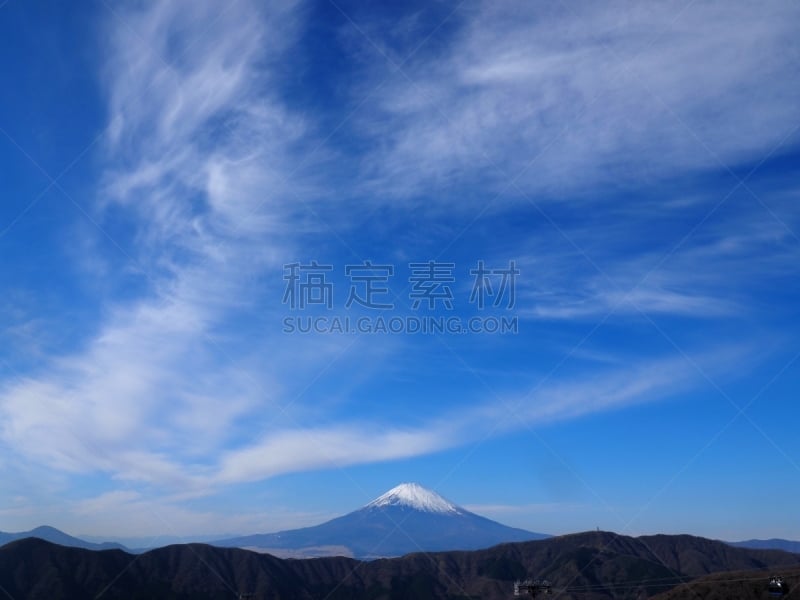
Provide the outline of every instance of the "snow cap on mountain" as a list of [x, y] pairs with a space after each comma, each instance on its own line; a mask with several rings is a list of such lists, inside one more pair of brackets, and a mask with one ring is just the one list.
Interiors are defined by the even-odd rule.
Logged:
[[376, 508], [388, 506], [405, 506], [421, 511], [448, 514], [461, 514], [462, 510], [435, 492], [431, 491], [416, 483], [402, 483], [369, 503], [365, 508]]

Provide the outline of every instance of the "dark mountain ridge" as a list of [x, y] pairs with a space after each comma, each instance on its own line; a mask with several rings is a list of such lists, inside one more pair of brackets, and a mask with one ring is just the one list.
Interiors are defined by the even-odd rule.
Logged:
[[772, 575], [780, 576], [787, 593], [782, 596], [785, 600], [800, 600], [800, 566], [782, 568], [775, 572], [763, 570], [736, 571], [712, 574], [693, 580], [654, 597], [653, 600], [695, 600], [699, 598], [706, 600], [761, 600], [767, 597], [769, 582]]
[[606, 532], [589, 532], [530, 542], [506, 544], [483, 550], [410, 554], [404, 557], [361, 562], [345, 557], [287, 560], [234, 548], [221, 548], [200, 544], [173, 545], [134, 555], [118, 550], [93, 551], [59, 546], [39, 539], [18, 540], [0, 548], [0, 586], [15, 600], [47, 598], [160, 599], [173, 600], [233, 598], [238, 593], [255, 593], [254, 599], [285, 600], [465, 600], [469, 598], [496, 600], [511, 598], [514, 579], [529, 577], [547, 577], [564, 600], [623, 599], [647, 598], [696, 577], [719, 571], [785, 569], [800, 562], [800, 556], [778, 551], [740, 549], [723, 543], [690, 536], [648, 536], [633, 538]]

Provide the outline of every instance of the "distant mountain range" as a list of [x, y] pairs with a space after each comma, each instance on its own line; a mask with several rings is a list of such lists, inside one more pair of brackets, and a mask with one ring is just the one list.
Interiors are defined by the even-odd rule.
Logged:
[[[656, 597], [660, 600], [697, 599], [696, 585], [703, 600], [764, 598], [770, 573], [785, 574], [794, 583], [800, 556], [778, 551], [737, 548], [724, 543], [690, 536], [648, 536], [633, 538], [605, 532], [588, 532], [530, 542], [506, 544], [471, 552], [415, 553], [399, 558], [362, 562], [343, 557], [289, 560], [239, 549], [196, 544], [168, 546], [134, 556], [119, 550], [96, 551], [58, 546], [39, 539], [16, 540], [0, 548], [0, 589], [15, 600], [97, 598], [105, 600], [218, 600], [235, 598], [237, 594], [251, 593], [254, 600], [506, 600], [512, 597], [514, 580], [527, 577], [548, 578], [560, 600], [629, 600]], [[726, 575], [692, 581], [710, 573], [747, 570], [747, 595], [740, 595], [736, 576]]]
[[[95, 550], [118, 549], [139, 554], [151, 549], [154, 541], [160, 541], [160, 546], [190, 542], [200, 542], [222, 547], [236, 547], [264, 552], [285, 558], [307, 558], [327, 556], [344, 556], [361, 559], [398, 556], [421, 551], [474, 550], [489, 547], [500, 543], [546, 539], [548, 535], [509, 527], [470, 512], [446, 500], [439, 495], [417, 484], [407, 483], [395, 487], [358, 510], [316, 526], [273, 533], [239, 536], [216, 540], [211, 536], [148, 538], [132, 538], [136, 543], [131, 546], [109, 541], [100, 542], [98, 538], [81, 539], [49, 526], [42, 526], [23, 532], [0, 532], [0, 546], [16, 540], [35, 537], [63, 546]], [[800, 554], [800, 542], [777, 538], [763, 540], [755, 539], [736, 542], [723, 542], [734, 547], [761, 550], [779, 550]]]
[[776, 538], [764, 540], [754, 539], [730, 543], [735, 546], [754, 549], [776, 549], [796, 553], [800, 553], [800, 541], [793, 541]]
[[16, 540], [33, 537], [42, 539], [63, 546], [81, 548], [91, 550], [101, 550], [114, 549], [127, 550], [127, 548], [121, 544], [111, 542], [95, 543], [71, 536], [53, 527], [47, 526], [41, 526], [32, 530], [14, 533], [0, 531], [0, 546]]
[[216, 546], [254, 549], [282, 556], [304, 557], [342, 555], [363, 559], [400, 556], [417, 551], [469, 550], [485, 548], [501, 543], [544, 539], [551, 536], [510, 527], [480, 516], [450, 502], [434, 492], [415, 483], [404, 483], [390, 490], [360, 509], [316, 526], [273, 533], [251, 535], [213, 541]]

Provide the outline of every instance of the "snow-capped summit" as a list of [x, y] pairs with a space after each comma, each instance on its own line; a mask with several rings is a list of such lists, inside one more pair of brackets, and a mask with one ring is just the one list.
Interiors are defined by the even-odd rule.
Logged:
[[416, 483], [401, 483], [365, 506], [365, 508], [375, 508], [389, 506], [403, 506], [425, 512], [448, 514], [462, 514], [462, 510], [436, 493]]
[[363, 559], [395, 556], [422, 551], [469, 550], [488, 547], [500, 543], [541, 539], [549, 536], [506, 526], [471, 512], [448, 501], [438, 494], [415, 483], [403, 483], [388, 491], [360, 509], [311, 527], [265, 534], [259, 534], [216, 541], [215, 545], [260, 548], [273, 554], [277, 551], [291, 551], [293, 556], [318, 556], [342, 553]]

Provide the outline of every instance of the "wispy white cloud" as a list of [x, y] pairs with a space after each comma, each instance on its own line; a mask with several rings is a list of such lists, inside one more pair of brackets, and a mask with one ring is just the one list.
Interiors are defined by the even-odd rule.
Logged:
[[[382, 88], [377, 108], [360, 116], [363, 135], [377, 141], [369, 169], [375, 189], [401, 196], [429, 196], [432, 190], [450, 205], [448, 190], [457, 189], [458, 206], [464, 204], [464, 187], [493, 180], [498, 191], [513, 181], [526, 193], [573, 193], [604, 182], [628, 185], [698, 169], [719, 169], [718, 159], [728, 166], [764, 157], [798, 122], [795, 54], [799, 45], [792, 25], [798, 18], [798, 6], [781, 2], [752, 5], [748, 3], [674, 2], [640, 5], [619, 2], [596, 4], [587, 2], [551, 5], [511, 2], [485, 2], [459, 15], [465, 23], [441, 51], [416, 58]], [[383, 78], [387, 60], [374, 50], [375, 80]]]
[[212, 340], [218, 327], [247, 304], [253, 283], [268, 267], [275, 267], [280, 250], [287, 247], [285, 214], [299, 190], [290, 193], [281, 175], [290, 169], [290, 146], [304, 134], [302, 120], [275, 98], [270, 64], [292, 40], [296, 15], [293, 2], [275, 3], [265, 10], [245, 1], [224, 7], [211, 3], [154, 2], [144, 6], [111, 8], [104, 83], [109, 97], [109, 134], [106, 144], [107, 169], [96, 216], [108, 230], [133, 229], [135, 243], [124, 249], [126, 262], [147, 285], [139, 297], [125, 297], [106, 310], [96, 336], [76, 353], [52, 360], [40, 375], [7, 379], [0, 395], [2, 438], [23, 455], [72, 472], [104, 471], [120, 478], [169, 485], [192, 484], [195, 459], [227, 440], [236, 421], [259, 405], [263, 411], [272, 402], [270, 377], [239, 365], [247, 356], [228, 357]]
[[471, 397], [469, 405], [437, 415], [429, 415], [426, 422], [415, 428], [402, 428], [377, 422], [281, 431], [251, 445], [226, 453], [214, 478], [223, 482], [251, 481], [291, 472], [350, 466], [423, 455], [480, 440], [487, 436], [541, 426], [661, 400], [685, 392], [704, 380], [698, 369], [714, 377], [719, 377], [732, 362], [740, 362], [748, 351], [739, 348], [698, 353], [689, 359], [682, 357], [634, 361], [599, 370], [591, 375], [567, 382], [557, 380], [536, 388], [529, 394], [516, 396], [483, 394], [480, 400]]
[[321, 427], [302, 430], [289, 430], [266, 436], [264, 440], [242, 449], [227, 453], [221, 460], [220, 471], [216, 477], [223, 482], [233, 482], [259, 480], [286, 473], [325, 468], [339, 468], [356, 464], [379, 462], [428, 454], [453, 445], [455, 436], [446, 434], [446, 428], [438, 425], [428, 428], [409, 430], [366, 423], [358, 425]]
[[[307, 176], [301, 185], [285, 179], [318, 143], [308, 119], [283, 101], [275, 65], [296, 37], [302, 12], [294, 2], [273, 3], [266, 7], [243, 1], [224, 6], [209, 2], [158, 2], [111, 10], [104, 75], [111, 127], [104, 146], [106, 165], [94, 214], [109, 231], [125, 229], [134, 243], [122, 245], [138, 291], [105, 307], [93, 335], [74, 352], [44, 361], [40, 370], [6, 378], [0, 389], [0, 439], [20, 457], [58, 473], [101, 474], [132, 487], [96, 496], [76, 505], [75, 515], [97, 519], [97, 530], [118, 528], [119, 510], [131, 510], [131, 533], [157, 513], [181, 531], [202, 531], [213, 515], [181, 506], [176, 493], [195, 498], [225, 486], [293, 473], [421, 456], [506, 432], [659, 400], [682, 392], [698, 378], [687, 360], [643, 357], [629, 363], [612, 362], [583, 380], [553, 381], [529, 396], [471, 397], [406, 424], [354, 418], [326, 418], [324, 401], [310, 407], [288, 382], [294, 376], [306, 383], [349, 350], [348, 339], [262, 339], [269, 360], [253, 356], [252, 339], [237, 339], [225, 325], [256, 308], [252, 299], [266, 272], [275, 272], [294, 248], [296, 233], [325, 227], [297, 210], [314, 204], [321, 182]], [[697, 131], [728, 162], [757, 154], [780, 136], [792, 106], [790, 88], [776, 82], [790, 68], [775, 48], [797, 46], [787, 33], [791, 8], [719, 10], [702, 4], [671, 24], [676, 7], [638, 7], [620, 21], [588, 5], [536, 18], [523, 5], [485, 4], [441, 55], [412, 62], [407, 69], [416, 84], [390, 83], [377, 111], [353, 117], [367, 137], [381, 140], [380, 149], [365, 159], [370, 190], [380, 189], [380, 203], [441, 183], [469, 184], [479, 176], [489, 191], [505, 184], [482, 154], [512, 173], [546, 148], [542, 159], [522, 184], [528, 191], [624, 176], [665, 175], [678, 168], [701, 168], [714, 163], [650, 94], [648, 87], [693, 126], [706, 106], [717, 105], [720, 113]], [[665, 265], [623, 303], [623, 310], [709, 317], [730, 314], [741, 307], [711, 275], [729, 259], [738, 261], [769, 232], [711, 236]], [[603, 263], [616, 287], [586, 264], [577, 277], [569, 267], [581, 256], [535, 252], [529, 265], [540, 288], [520, 289], [520, 313], [543, 318], [583, 318], [610, 310], [659, 257], [656, 253]], [[739, 79], [766, 64], [770, 94], [739, 90]], [[744, 103], [759, 115], [731, 133]], [[224, 521], [227, 530], [251, 529], [255, 517]], [[614, 53], [636, 60], [616, 79]], [[391, 344], [371, 339], [368, 355], [380, 357]], [[342, 205], [330, 199], [320, 211], [327, 218]], [[551, 148], [546, 146], [574, 119], [575, 126]], [[708, 82], [702, 74], [711, 68], [721, 70]], [[666, 26], [662, 37], [647, 45]]]
[[695, 212], [676, 211], [675, 205], [660, 208], [657, 214], [666, 221], [679, 218], [685, 226], [662, 237], [665, 229], [648, 217], [625, 210], [620, 215], [615, 211], [584, 223], [563, 226], [558, 231], [548, 226], [540, 228], [519, 251], [516, 260], [523, 274], [517, 281], [518, 313], [527, 318], [555, 320], [580, 320], [648, 315], [673, 316], [698, 320], [728, 318], [758, 310], [759, 296], [765, 290], [780, 288], [790, 280], [800, 251], [795, 231], [800, 225], [794, 197], [781, 193], [767, 193], [773, 215], [746, 191], [706, 220], [702, 221], [716, 203], [724, 198], [724, 192], [697, 194]]
[[571, 380], [557, 379], [533, 388], [532, 392], [517, 396], [504, 396], [486, 404], [475, 413], [476, 423], [487, 420], [495, 424], [500, 431], [519, 430], [528, 427], [547, 425], [570, 419], [582, 418], [594, 414], [618, 410], [631, 406], [655, 402], [680, 395], [697, 386], [703, 379], [699, 369], [713, 377], [719, 376], [733, 360], [741, 361], [741, 355], [750, 353], [743, 348], [701, 352], [688, 359], [681, 356], [636, 361], [632, 360], [623, 365], [600, 369]]

